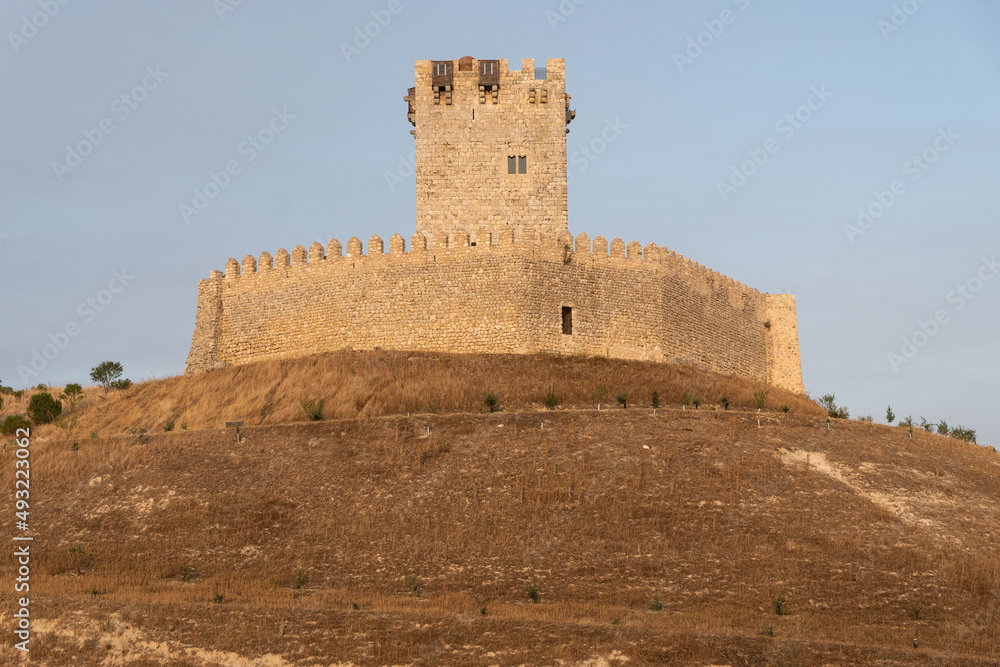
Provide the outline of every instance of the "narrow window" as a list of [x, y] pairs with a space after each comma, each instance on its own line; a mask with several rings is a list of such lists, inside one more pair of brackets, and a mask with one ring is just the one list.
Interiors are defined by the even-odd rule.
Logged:
[[568, 335], [572, 335], [572, 308], [570, 307], [562, 306], [562, 333]]
[[522, 174], [526, 174], [526, 156], [518, 156], [518, 173]]
[[508, 156], [508, 174], [516, 174], [516, 160], [515, 156]]

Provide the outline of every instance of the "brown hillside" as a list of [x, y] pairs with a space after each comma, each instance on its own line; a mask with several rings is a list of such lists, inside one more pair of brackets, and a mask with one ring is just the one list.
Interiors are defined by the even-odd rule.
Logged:
[[[669, 373], [708, 397], [718, 385], [735, 395], [734, 381], [676, 368], [562, 359], [495, 360], [513, 374], [505, 376], [486, 358], [484, 370], [458, 373], [460, 358], [412, 361], [430, 377], [405, 394], [408, 383], [386, 370], [387, 400], [375, 392], [354, 410], [426, 400], [430, 388], [456, 387], [439, 395], [442, 408], [479, 410], [483, 379], [497, 379], [505, 412], [401, 415], [247, 427], [240, 443], [225, 429], [79, 439], [99, 409], [117, 433], [154, 399], [186, 407], [192, 425], [211, 418], [213, 401], [236, 400], [240, 368], [144, 384], [129, 394], [79, 407], [80, 424], [72, 432], [50, 427], [36, 433], [32, 446], [32, 656], [37, 664], [236, 665], [767, 665], [771, 664], [988, 665], [1000, 656], [1000, 457], [991, 449], [903, 428], [827, 419], [802, 399], [788, 412], [665, 408], [583, 409], [597, 383], [642, 395], [642, 373], [664, 373], [663, 403], [673, 403]], [[271, 396], [325, 395], [341, 410], [341, 388], [295, 385], [316, 359], [272, 364], [290, 385]], [[581, 408], [535, 409], [549, 381], [568, 397], [577, 379]], [[373, 386], [383, 354], [349, 356], [366, 371], [355, 388]], [[10, 446], [3, 451], [3, 493], [12, 498], [13, 458]], [[245, 380], [267, 378], [267, 364], [245, 369]], [[5, 588], [3, 623], [11, 627], [11, 587]], [[529, 398], [504, 397], [503, 387], [524, 387]], [[244, 407], [266, 400], [247, 388]], [[151, 424], [185, 416], [149, 414]], [[93, 558], [76, 561], [72, 548], [81, 548]], [[165, 390], [201, 389], [195, 398]], [[8, 641], [0, 659], [15, 659]], [[12, 511], [3, 522], [12, 534]], [[537, 604], [526, 593], [535, 584]]]

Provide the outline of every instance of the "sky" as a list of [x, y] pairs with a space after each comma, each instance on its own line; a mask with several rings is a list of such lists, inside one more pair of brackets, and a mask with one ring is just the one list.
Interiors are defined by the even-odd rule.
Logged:
[[[804, 382], [813, 398], [830, 393], [856, 417], [867, 413], [884, 423], [885, 411], [977, 429], [979, 444], [1000, 445], [998, 394], [1000, 319], [1000, 2], [993, 0], [732, 0], [649, 2], [566, 0], [487, 2], [184, 0], [166, 2], [7, 0], [0, 7], [0, 313], [0, 382], [15, 387], [88, 381], [89, 369], [104, 360], [119, 360], [133, 381], [182, 374], [195, 323], [197, 282], [230, 259], [337, 238], [411, 235], [415, 226], [413, 143], [403, 98], [413, 81], [414, 59], [508, 58], [516, 70], [522, 58], [565, 58], [567, 88], [577, 113], [568, 140], [570, 232], [662, 245], [763, 292], [795, 294]], [[247, 139], [271, 127], [271, 141], [254, 147]]]

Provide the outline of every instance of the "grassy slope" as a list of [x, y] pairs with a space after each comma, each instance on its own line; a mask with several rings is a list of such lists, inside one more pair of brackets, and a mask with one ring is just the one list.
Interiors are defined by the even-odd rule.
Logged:
[[[88, 439], [50, 426], [38, 432], [33, 447], [33, 525], [37, 533], [33, 571], [34, 657], [43, 664], [70, 664], [71, 654], [88, 664], [127, 657], [141, 664], [394, 664], [555, 664], [603, 657], [611, 664], [819, 664], [841, 662], [892, 664], [994, 664], [1000, 649], [999, 458], [994, 451], [917, 431], [837, 420], [828, 428], [821, 411], [802, 399], [790, 412], [664, 408], [582, 409], [597, 383], [636, 394], [654, 372], [665, 404], [675, 402], [683, 386], [712, 397], [720, 391], [752, 401], [750, 385], [685, 369], [607, 361], [441, 357], [410, 362], [385, 353], [281, 362], [270, 369], [278, 387], [266, 387], [267, 365], [145, 384], [124, 395], [77, 408], [81, 428], [120, 432], [145, 410], [151, 426], [164, 417], [152, 407], [168, 400], [190, 411], [190, 424], [209, 423], [212, 401], [262, 401], [270, 395], [270, 413], [297, 417], [299, 394], [324, 396], [339, 410], [350, 406], [331, 377], [372, 392], [352, 409], [390, 415], [285, 425], [265, 414], [238, 445], [231, 431], [208, 430]], [[443, 408], [476, 410], [481, 386], [496, 386], [507, 411], [494, 414], [390, 414], [438, 390]], [[580, 396], [580, 408], [533, 409], [550, 380], [564, 397]], [[2, 453], [4, 497], [11, 497], [12, 456]], [[78, 573], [69, 549], [76, 545], [94, 556]], [[243, 371], [256, 383], [244, 396], [230, 388]], [[523, 387], [528, 398], [504, 397], [503, 387]], [[530, 603], [524, 589], [534, 581], [541, 602]], [[297, 385], [311, 367], [322, 383]], [[783, 595], [787, 614], [775, 615], [774, 601]], [[181, 562], [194, 569], [182, 582]], [[293, 588], [299, 569], [307, 583]]]

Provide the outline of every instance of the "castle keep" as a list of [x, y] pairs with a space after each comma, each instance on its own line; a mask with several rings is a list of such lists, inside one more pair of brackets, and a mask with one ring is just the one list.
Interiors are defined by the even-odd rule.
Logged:
[[566, 93], [563, 59], [548, 59], [543, 69], [524, 59], [520, 71], [510, 71], [507, 61], [465, 58], [455, 61], [416, 61], [415, 84], [405, 97], [416, 143], [417, 230], [408, 241], [397, 233], [387, 243], [373, 235], [366, 250], [357, 238], [302, 247], [227, 261], [225, 273], [215, 271], [199, 284], [197, 320], [186, 373], [268, 358], [299, 356], [342, 349], [384, 349], [490, 353], [561, 353], [694, 364], [713, 371], [747, 377], [803, 393], [794, 296], [763, 294], [662, 247], [569, 234], [567, 222], [566, 135], [573, 116]]

